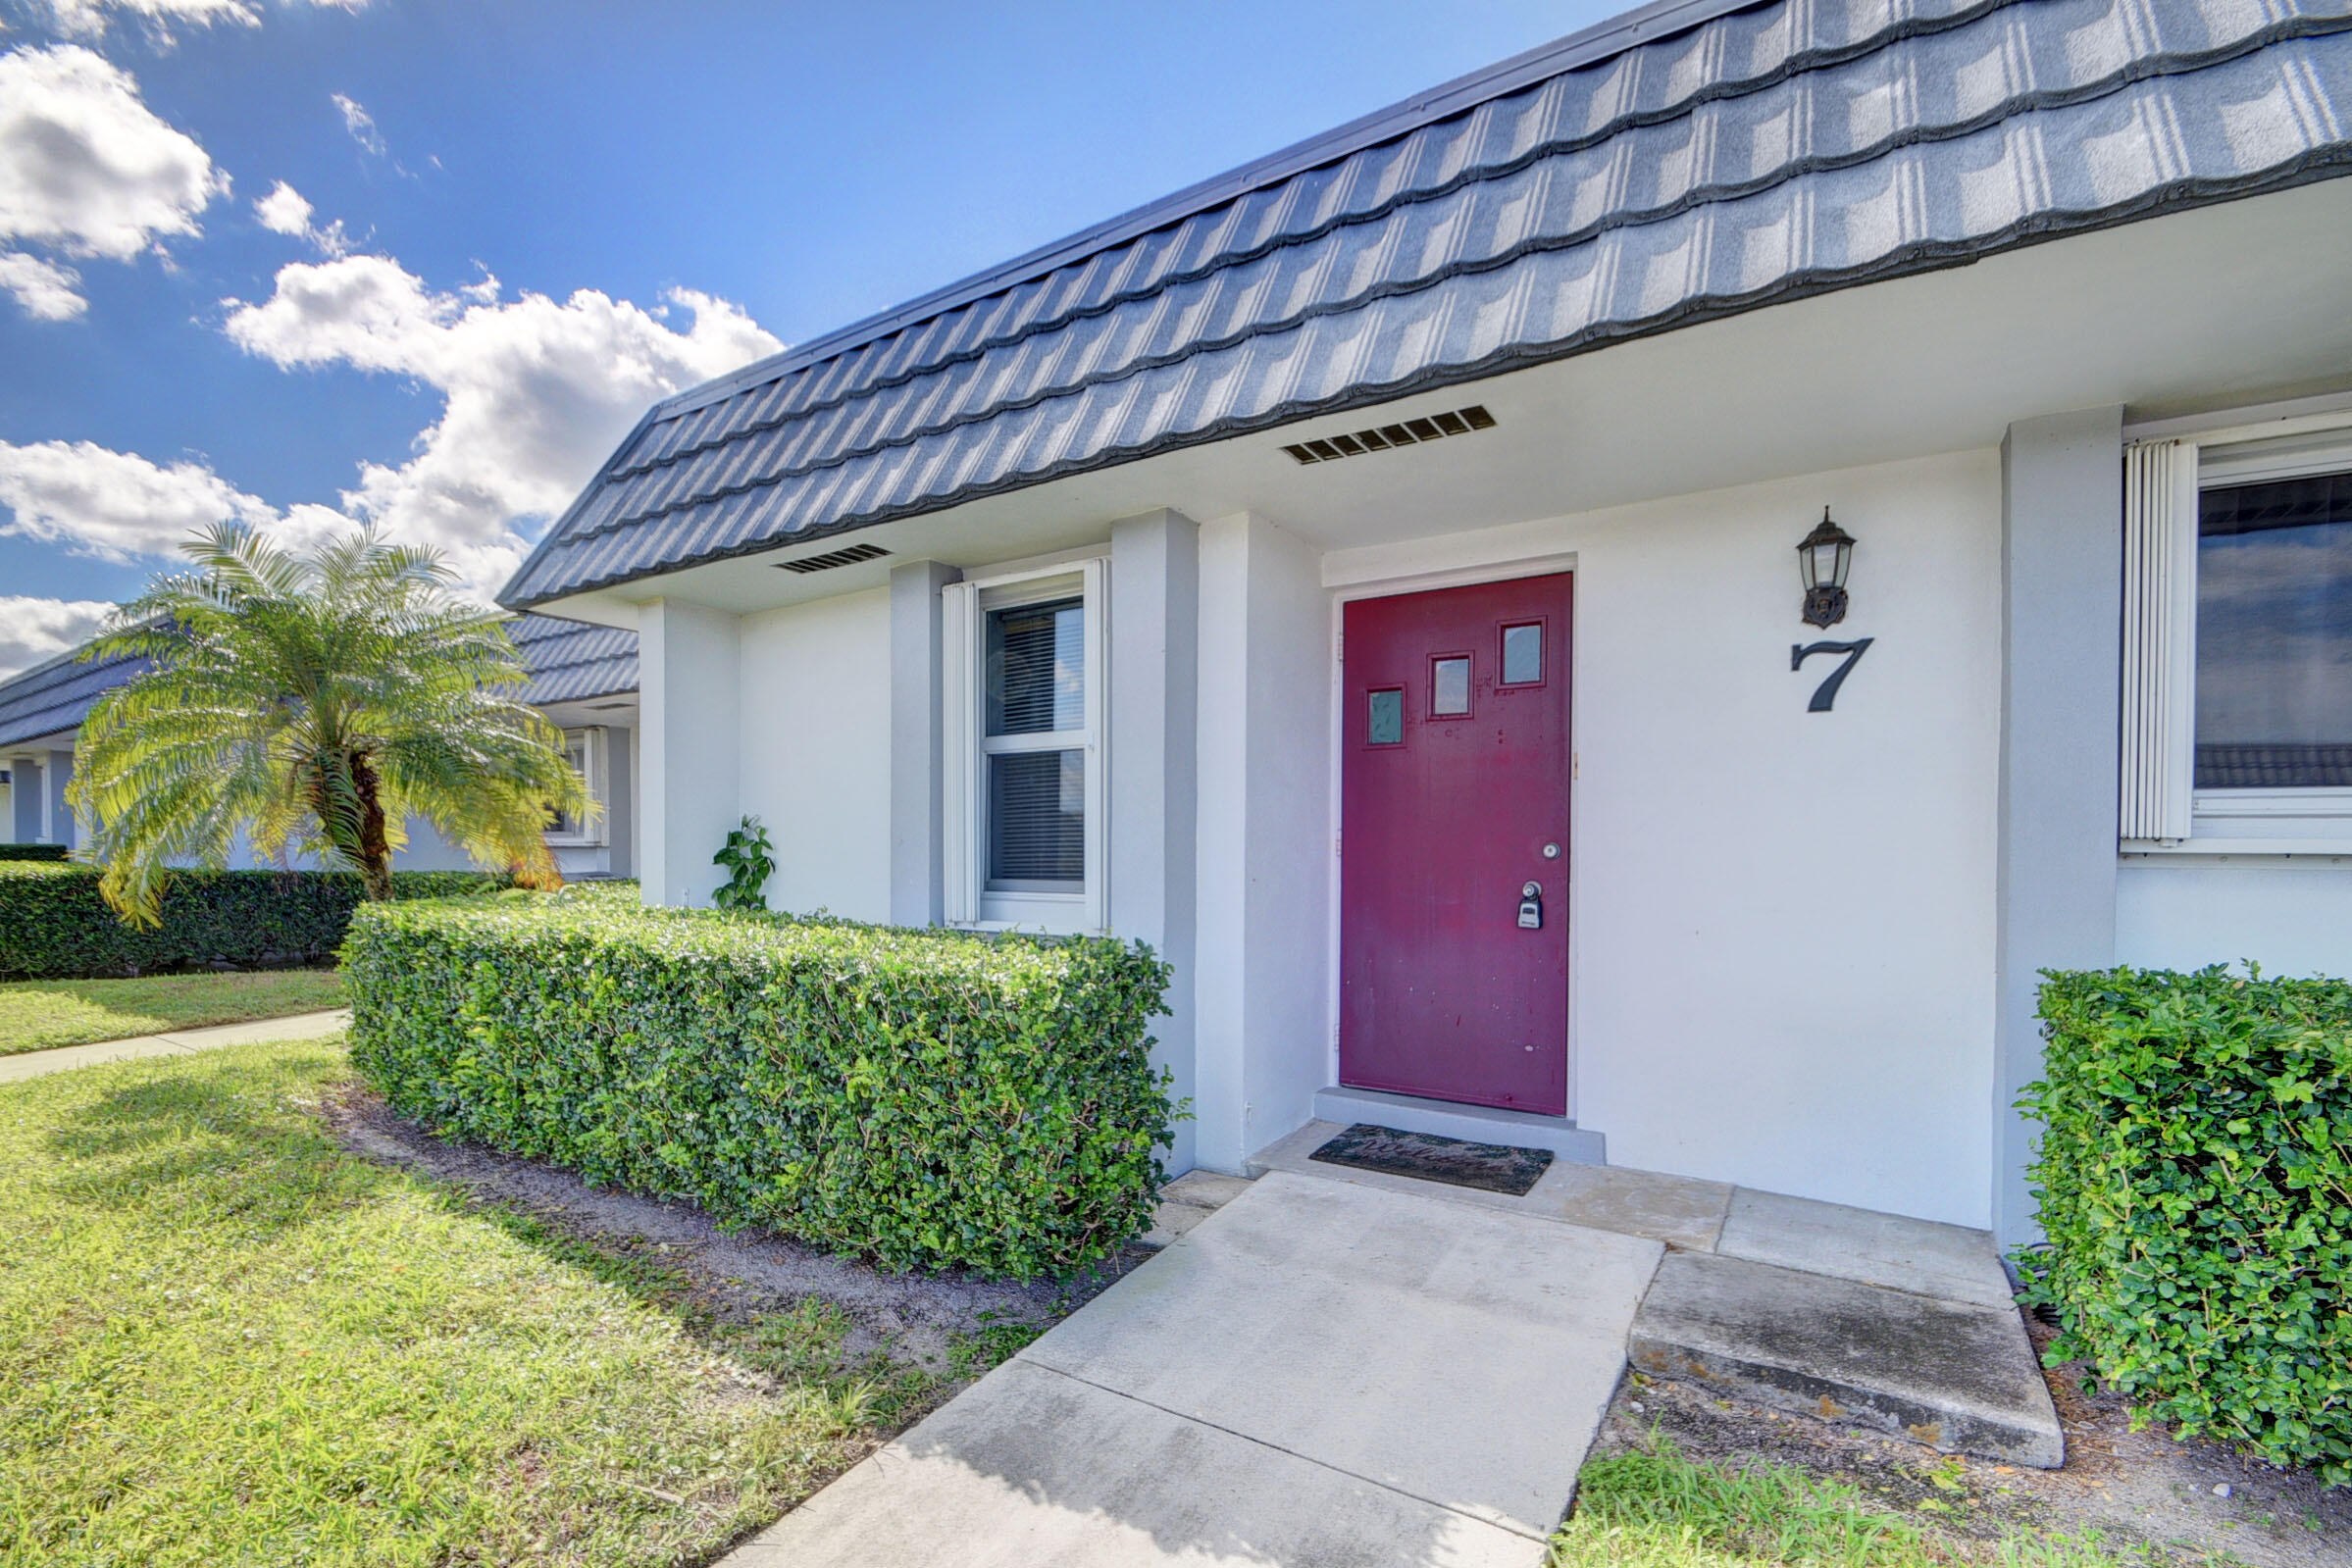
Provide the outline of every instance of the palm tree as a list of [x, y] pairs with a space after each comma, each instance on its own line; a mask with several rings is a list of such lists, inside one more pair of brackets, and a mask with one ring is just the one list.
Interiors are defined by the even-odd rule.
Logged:
[[512, 869], [528, 885], [559, 883], [543, 835], [552, 810], [586, 815], [594, 809], [553, 725], [516, 694], [527, 676], [494, 612], [460, 601], [439, 552], [388, 543], [367, 529], [296, 556], [236, 523], [196, 533], [182, 548], [195, 569], [157, 577], [143, 596], [122, 606], [85, 656], [145, 654], [153, 668], [99, 699], [83, 723], [69, 799], [86, 826], [86, 857], [102, 865], [101, 892], [127, 923], [153, 924], [172, 864], [223, 866], [240, 830], [258, 854], [278, 859], [290, 844], [357, 872], [371, 900], [390, 897], [390, 865], [412, 814], [430, 822], [481, 865]]

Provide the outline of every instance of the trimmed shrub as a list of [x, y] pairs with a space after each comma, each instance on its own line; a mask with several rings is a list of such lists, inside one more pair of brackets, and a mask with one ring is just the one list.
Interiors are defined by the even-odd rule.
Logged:
[[[0, 981], [136, 975], [202, 965], [264, 968], [322, 962], [333, 954], [362, 896], [360, 880], [352, 874], [297, 871], [187, 871], [175, 874], [162, 902], [160, 927], [137, 930], [123, 924], [98, 894], [98, 870], [85, 864], [0, 861]], [[505, 886], [505, 877], [458, 872], [395, 872], [395, 897], [440, 897]]]
[[860, 926], [837, 921], [658, 908], [571, 894], [367, 907], [355, 920], [342, 958], [354, 1009], [352, 1059], [397, 1111], [443, 1133], [573, 1169], [591, 1183], [694, 1202], [727, 1226], [758, 1225], [894, 1269], [959, 1266], [1020, 1279], [1070, 1273], [1101, 1259], [1150, 1226], [1173, 1113], [1164, 1077], [1150, 1068], [1147, 1020], [1159, 1009], [1170, 972], [1149, 949], [1104, 939], [1054, 939]]
[[68, 847], [61, 844], [24, 843], [0, 843], [0, 861], [37, 861], [64, 862], [68, 857]]
[[2037, 1298], [2059, 1307], [2065, 1326], [2053, 1357], [2082, 1357], [2151, 1417], [2244, 1445], [2272, 1462], [2309, 1466], [2330, 1485], [2352, 1485], [2352, 986], [2342, 982], [2233, 976], [2220, 966], [2190, 974], [2130, 970], [2047, 975], [2039, 1009], [2049, 1037], [2044, 1075], [2019, 1103], [2045, 1126], [2033, 1179], [2049, 1249], [2020, 1255]]

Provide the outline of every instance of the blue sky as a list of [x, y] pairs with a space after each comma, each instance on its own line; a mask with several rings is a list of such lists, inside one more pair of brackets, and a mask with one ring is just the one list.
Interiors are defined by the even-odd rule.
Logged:
[[132, 593], [195, 523], [238, 515], [299, 540], [357, 517], [447, 548], [471, 582], [489, 590], [648, 400], [784, 343], [802, 340], [1464, 72], [1601, 20], [1616, 7], [1573, 0], [1208, 0], [1191, 5], [605, 3], [504, 0], [0, 0], [0, 675], [84, 635], [101, 602]]

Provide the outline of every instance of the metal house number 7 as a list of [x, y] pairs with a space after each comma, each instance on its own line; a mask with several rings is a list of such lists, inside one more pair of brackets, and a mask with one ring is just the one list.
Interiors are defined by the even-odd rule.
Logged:
[[1822, 641], [1802, 645], [1792, 645], [1792, 671], [1800, 669], [1809, 656], [1823, 653], [1847, 655], [1815, 690], [1808, 707], [1808, 712], [1830, 712], [1839, 688], [1874, 639], [1864, 637], [1851, 642]]

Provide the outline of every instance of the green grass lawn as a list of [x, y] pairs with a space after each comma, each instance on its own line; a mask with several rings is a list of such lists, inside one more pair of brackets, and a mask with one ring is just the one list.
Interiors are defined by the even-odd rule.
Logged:
[[699, 1560], [807, 1492], [928, 1391], [921, 1376], [841, 1366], [838, 1314], [814, 1309], [723, 1330], [695, 1319], [684, 1279], [607, 1255], [512, 1213], [475, 1209], [431, 1182], [343, 1153], [315, 1112], [348, 1072], [338, 1041], [249, 1047], [67, 1072], [0, 1090], [0, 1564], [664, 1564]]
[[1590, 1461], [1579, 1476], [1576, 1507], [1554, 1541], [1550, 1568], [1957, 1568], [1983, 1563], [1996, 1568], [2121, 1568], [2145, 1562], [2143, 1554], [2115, 1551], [2095, 1540], [2016, 1533], [1997, 1541], [1963, 1540], [1886, 1512], [1849, 1486], [1785, 1467], [1762, 1465], [1741, 1469], [1692, 1460], [1662, 1437], [1648, 1452], [1622, 1452]]
[[343, 1006], [346, 999], [340, 975], [331, 970], [298, 969], [252, 973], [196, 973], [136, 979], [19, 982], [0, 985], [0, 1055], [202, 1026], [282, 1016]]

